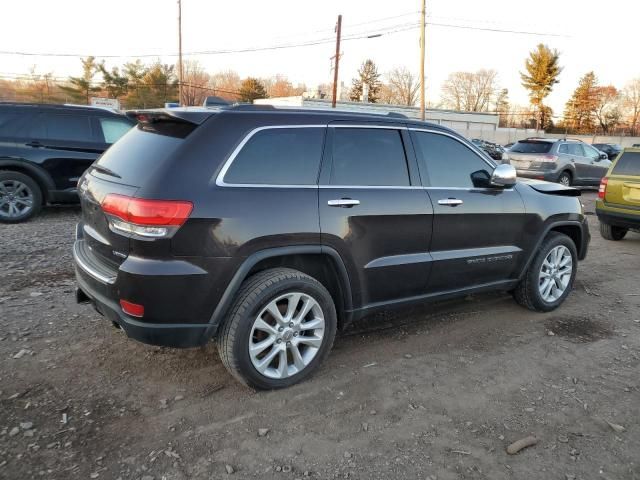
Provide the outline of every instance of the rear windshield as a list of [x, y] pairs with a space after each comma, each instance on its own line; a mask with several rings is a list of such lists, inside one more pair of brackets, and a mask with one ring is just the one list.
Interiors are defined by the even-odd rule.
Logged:
[[614, 174], [623, 175], [627, 175], [640, 176], [640, 152], [624, 152], [618, 160], [612, 172]]
[[140, 186], [142, 181], [150, 175], [155, 169], [178, 149], [184, 140], [178, 137], [159, 134], [156, 130], [150, 131], [139, 125], [133, 128], [109, 148], [96, 163], [104, 169], [95, 169], [94, 173], [111, 176], [110, 181], [136, 186]]
[[519, 141], [510, 148], [510, 152], [521, 153], [547, 153], [551, 150], [552, 144], [551, 142], [525, 141]]

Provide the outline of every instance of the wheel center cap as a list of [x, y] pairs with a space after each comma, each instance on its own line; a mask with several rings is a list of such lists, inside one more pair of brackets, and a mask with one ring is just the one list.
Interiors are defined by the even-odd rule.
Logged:
[[282, 335], [282, 339], [286, 342], [290, 341], [293, 337], [293, 330], [289, 329], [287, 329]]

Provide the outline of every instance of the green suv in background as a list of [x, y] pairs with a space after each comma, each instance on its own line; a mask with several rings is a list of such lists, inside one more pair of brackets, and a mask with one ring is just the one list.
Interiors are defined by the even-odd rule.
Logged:
[[617, 241], [623, 239], [629, 229], [640, 230], [640, 148], [625, 148], [615, 160], [602, 180], [599, 188], [598, 199], [596, 203], [596, 213], [600, 222], [600, 232], [605, 239]]

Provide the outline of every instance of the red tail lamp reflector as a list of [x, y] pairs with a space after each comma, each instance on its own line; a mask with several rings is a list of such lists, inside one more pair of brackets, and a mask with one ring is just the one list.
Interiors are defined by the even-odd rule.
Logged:
[[143, 317], [144, 313], [144, 305], [137, 304], [121, 299], [120, 301], [120, 305], [123, 311], [127, 314], [131, 316], [138, 317]]

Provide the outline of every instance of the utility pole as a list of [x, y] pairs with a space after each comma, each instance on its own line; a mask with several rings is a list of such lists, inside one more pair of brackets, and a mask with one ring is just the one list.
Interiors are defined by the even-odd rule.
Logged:
[[421, 31], [420, 40], [420, 100], [421, 120], [425, 121], [425, 28], [426, 6], [426, 0], [422, 0], [422, 6], [420, 18], [420, 33]]
[[341, 26], [342, 20], [342, 15], [338, 15], [338, 18], [336, 28], [336, 48], [334, 66], [334, 77], [332, 93], [332, 108], [336, 108], [337, 95], [338, 77], [340, 54]]
[[183, 72], [182, 49], [182, 34], [181, 11], [181, 0], [178, 0], [178, 41], [179, 45], [178, 50], [178, 72], [179, 100], [178, 104], [182, 106], [183, 100]]

